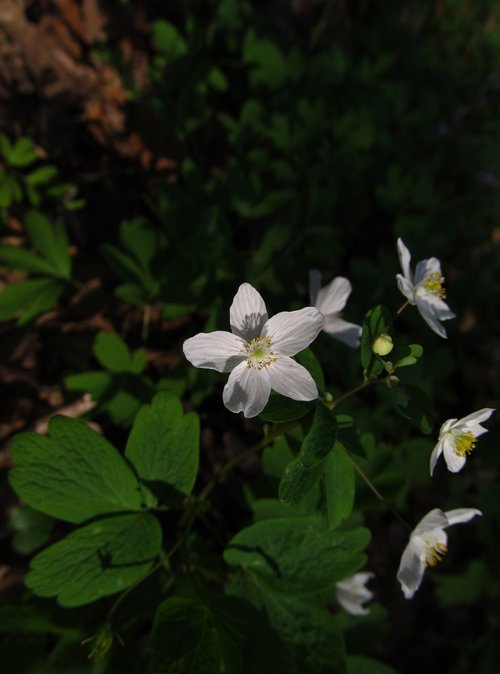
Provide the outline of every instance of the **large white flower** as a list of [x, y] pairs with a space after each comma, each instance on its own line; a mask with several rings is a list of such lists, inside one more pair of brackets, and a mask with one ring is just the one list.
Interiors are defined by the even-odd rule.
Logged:
[[447, 536], [444, 529], [451, 525], [467, 522], [477, 515], [483, 515], [479, 509], [464, 508], [456, 509], [444, 512], [436, 507], [426, 515], [412, 532], [408, 543], [402, 555], [397, 577], [400, 583], [406, 599], [411, 599], [421, 583], [426, 567], [434, 567], [444, 556], [447, 552]]
[[231, 373], [223, 392], [223, 401], [227, 408], [235, 413], [243, 411], [245, 417], [256, 417], [264, 408], [268, 401], [271, 389], [294, 400], [309, 401], [318, 398], [317, 387], [309, 372], [290, 357], [305, 349], [317, 336], [323, 327], [323, 316], [315, 307], [307, 307], [296, 311], [279, 313], [268, 319], [265, 303], [259, 293], [249, 283], [243, 283], [239, 288], [230, 308], [230, 323], [232, 332], [220, 331], [199, 334], [185, 341], [183, 347], [186, 358], [196, 367]]
[[447, 304], [443, 301], [446, 296], [444, 285], [445, 280], [441, 273], [440, 261], [434, 257], [417, 263], [414, 275], [410, 268], [411, 253], [399, 237], [397, 243], [399, 259], [404, 274], [397, 274], [397, 281], [399, 289], [411, 305], [416, 305], [418, 310], [431, 329], [443, 338], [447, 337], [446, 330], [439, 322], [454, 318], [455, 314], [450, 310]]
[[495, 410], [491, 408], [484, 408], [465, 417], [459, 420], [455, 419], [448, 419], [441, 427], [438, 441], [431, 454], [430, 461], [430, 474], [432, 475], [436, 463], [441, 454], [443, 454], [448, 468], [451, 472], [458, 472], [464, 466], [468, 454], [472, 452], [475, 446], [477, 438], [489, 430], [481, 426], [481, 422], [486, 421]]
[[349, 613], [353, 615], [365, 615], [369, 613], [369, 610], [363, 606], [373, 598], [373, 593], [366, 587], [366, 583], [376, 574], [369, 572], [361, 572], [335, 584], [337, 600], [342, 607]]
[[325, 287], [321, 289], [321, 272], [311, 269], [309, 289], [311, 302], [324, 316], [325, 320], [323, 329], [326, 333], [353, 348], [357, 348], [360, 343], [361, 326], [348, 322], [341, 318], [341, 313], [352, 290], [352, 286], [349, 280], [343, 277], [336, 277]]

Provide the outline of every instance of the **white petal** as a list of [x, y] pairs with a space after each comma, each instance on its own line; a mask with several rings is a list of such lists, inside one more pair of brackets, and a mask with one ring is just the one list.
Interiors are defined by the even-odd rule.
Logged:
[[443, 451], [443, 442], [441, 439], [435, 446], [431, 454], [430, 459], [430, 475], [433, 475], [434, 468], [438, 459], [441, 455]]
[[433, 331], [441, 337], [443, 338], [447, 338], [447, 334], [445, 328], [441, 325], [440, 321], [445, 319], [445, 317], [437, 316], [436, 313], [435, 308], [430, 300], [431, 295], [426, 295], [425, 297], [417, 295], [416, 298], [416, 305], [422, 317]]
[[455, 427], [457, 420], [456, 418], [452, 418], [454, 419], [449, 419], [443, 423], [440, 429], [440, 439], [446, 433], [450, 430]]
[[460, 508], [444, 512], [448, 520], [448, 526], [460, 523], [464, 523], [469, 521], [476, 516], [482, 516], [483, 513], [479, 510], [474, 508]]
[[437, 274], [441, 275], [441, 266], [440, 262], [437, 258], [434, 257], [418, 262], [416, 266], [415, 275], [415, 285], [419, 284], [422, 281], [429, 275], [439, 273]]
[[352, 348], [356, 348], [360, 345], [361, 326], [346, 321], [334, 315], [325, 315], [323, 331], [333, 337], [344, 343]]
[[272, 349], [280, 355], [292, 356], [304, 349], [314, 340], [322, 329], [324, 320], [322, 313], [313, 307], [306, 307], [300, 310], [289, 312], [281, 312], [270, 318], [267, 322], [262, 331], [262, 336], [269, 336], [272, 341]]
[[224, 331], [217, 331], [210, 333], [200, 333], [186, 340], [183, 345], [184, 355], [191, 364], [199, 368], [213, 369], [222, 372], [229, 372], [235, 368], [246, 357], [241, 353], [245, 346], [245, 342], [239, 337], [231, 333]]
[[316, 306], [316, 299], [321, 287], [321, 283], [322, 275], [318, 270], [310, 270], [309, 275], [309, 293], [311, 305]]
[[315, 306], [324, 314], [337, 313], [344, 308], [348, 298], [352, 291], [352, 286], [349, 280], [343, 277], [336, 277], [327, 285], [319, 291], [316, 299]]
[[413, 280], [413, 276], [410, 267], [411, 255], [407, 247], [403, 242], [401, 238], [398, 238], [397, 242], [397, 246], [399, 259], [404, 276], [412, 286], [414, 285]]
[[410, 282], [410, 281], [400, 274], [396, 274], [397, 284], [400, 291], [406, 298], [410, 304], [415, 305], [415, 299], [414, 286]]
[[268, 318], [265, 304], [261, 296], [256, 289], [248, 283], [243, 283], [240, 286], [233, 300], [230, 310], [230, 323], [232, 332], [241, 337], [247, 342], [261, 335], [262, 329]]
[[406, 599], [411, 599], [420, 585], [426, 568], [423, 560], [424, 544], [422, 540], [417, 536], [412, 536], [405, 549], [402, 555], [400, 565], [397, 574], [397, 578], [400, 583]]
[[411, 536], [421, 536], [436, 529], [441, 529], [448, 525], [448, 520], [444, 513], [441, 509], [435, 508], [425, 515], [420, 521], [413, 531]]
[[449, 470], [454, 473], [458, 472], [462, 469], [466, 462], [466, 457], [460, 455], [456, 453], [455, 448], [455, 444], [447, 436], [443, 441], [443, 448], [444, 458], [446, 462], [448, 469]]
[[427, 309], [429, 313], [432, 313], [436, 320], [447, 320], [455, 318], [455, 314], [444, 301], [432, 293], [426, 292], [421, 294], [417, 291], [417, 306], [420, 300], [420, 299], [428, 305]]
[[342, 581], [337, 582], [335, 586], [337, 599], [343, 608], [348, 612], [354, 615], [364, 615], [368, 613], [368, 609], [364, 608], [363, 604], [369, 601], [373, 598], [373, 593], [365, 586], [369, 579], [373, 578], [375, 574], [370, 572], [360, 572]]
[[347, 591], [342, 588], [336, 587], [336, 597], [338, 602], [345, 611], [352, 615], [358, 616], [365, 615], [369, 614], [369, 609], [364, 607], [361, 602], [359, 597], [354, 597]]
[[231, 411], [237, 413], [242, 411], [245, 417], [249, 418], [257, 416], [264, 408], [268, 401], [270, 393], [271, 387], [266, 367], [260, 370], [253, 369], [247, 366], [246, 362], [243, 362], [234, 369], [230, 375], [223, 392], [223, 401], [226, 407]]
[[277, 361], [269, 365], [266, 369], [268, 373], [272, 389], [285, 396], [295, 400], [308, 401], [318, 398], [318, 392], [317, 387], [313, 379], [308, 370], [291, 358], [286, 357], [279, 357]]
[[485, 421], [492, 415], [495, 410], [494, 408], [484, 408], [480, 410], [470, 414], [463, 418], [459, 420], [459, 423], [467, 426], [472, 425], [470, 422], [474, 422], [479, 424]]

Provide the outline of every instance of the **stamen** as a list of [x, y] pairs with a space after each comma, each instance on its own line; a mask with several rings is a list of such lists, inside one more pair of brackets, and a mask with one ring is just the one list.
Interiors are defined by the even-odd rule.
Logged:
[[277, 360], [277, 354], [272, 351], [272, 341], [270, 337], [259, 337], [253, 339], [247, 343], [246, 348], [242, 352], [246, 354], [247, 367], [252, 369], [261, 370]]
[[438, 542], [436, 543], [427, 545], [426, 550], [425, 565], [429, 567], [435, 567], [443, 558], [447, 552], [447, 545]]
[[477, 442], [477, 440], [473, 434], [469, 431], [455, 436], [454, 443], [454, 451], [458, 456], [465, 457], [473, 451]]
[[436, 296], [441, 299], [446, 299], [446, 290], [444, 287], [445, 279], [440, 272], [435, 272], [430, 274], [425, 278], [424, 282], [424, 286], [428, 292]]

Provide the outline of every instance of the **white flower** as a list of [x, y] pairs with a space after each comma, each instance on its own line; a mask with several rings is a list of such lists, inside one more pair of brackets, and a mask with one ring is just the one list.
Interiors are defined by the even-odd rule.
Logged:
[[447, 535], [444, 530], [448, 526], [469, 521], [477, 515], [482, 515], [481, 511], [477, 509], [466, 508], [456, 509], [444, 512], [436, 507], [426, 515], [412, 532], [408, 543], [402, 555], [397, 577], [400, 583], [406, 599], [411, 599], [420, 585], [426, 566], [434, 567], [444, 556], [447, 552]]
[[440, 261], [434, 257], [417, 263], [414, 276], [410, 268], [411, 255], [408, 249], [399, 237], [397, 244], [400, 263], [404, 274], [397, 274], [398, 288], [407, 299], [410, 304], [416, 305], [418, 310], [431, 329], [443, 338], [447, 337], [446, 331], [439, 321], [455, 318], [455, 314], [450, 310], [447, 304], [443, 301], [446, 296], [444, 285], [445, 280], [441, 273]]
[[459, 420], [455, 419], [448, 419], [441, 427], [438, 441], [431, 454], [430, 461], [430, 474], [432, 475], [436, 463], [441, 454], [443, 454], [448, 468], [451, 472], [458, 472], [464, 466], [468, 454], [472, 452], [476, 443], [476, 439], [488, 431], [479, 423], [487, 420], [495, 410], [491, 408], [484, 408], [465, 417]]
[[268, 401], [271, 389], [294, 400], [309, 401], [318, 398], [317, 386], [309, 372], [290, 357], [305, 349], [317, 336], [323, 327], [323, 316], [316, 308], [308, 307], [296, 311], [279, 313], [268, 319], [265, 303], [259, 293], [249, 283], [243, 283], [239, 288], [230, 308], [230, 323], [232, 332], [220, 331], [199, 334], [185, 341], [183, 347], [186, 358], [196, 367], [231, 373], [223, 392], [223, 401], [227, 408], [235, 413], [243, 411], [245, 417], [256, 417], [264, 408]]
[[344, 307], [352, 290], [352, 286], [349, 280], [343, 277], [336, 277], [325, 287], [321, 289], [321, 273], [316, 270], [311, 270], [309, 287], [311, 303], [324, 315], [325, 320], [323, 329], [326, 333], [353, 348], [357, 348], [360, 343], [361, 326], [343, 320], [340, 313]]
[[353, 615], [365, 615], [370, 612], [362, 605], [368, 602], [373, 598], [373, 593], [366, 588], [366, 583], [376, 574], [369, 572], [361, 572], [335, 584], [337, 600], [342, 607], [349, 613]]

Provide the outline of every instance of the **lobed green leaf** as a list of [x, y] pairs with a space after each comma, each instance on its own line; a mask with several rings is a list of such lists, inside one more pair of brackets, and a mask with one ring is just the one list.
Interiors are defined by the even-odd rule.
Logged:
[[13, 440], [11, 452], [15, 464], [9, 475], [10, 483], [18, 495], [30, 506], [44, 513], [69, 522], [79, 523], [96, 516], [116, 512], [139, 510], [141, 506], [140, 486], [133, 472], [114, 447], [99, 434], [92, 430], [82, 421], [59, 416], [49, 422], [49, 437], [30, 432], [20, 433]]
[[162, 532], [158, 520], [149, 513], [121, 514], [96, 521], [75, 531], [37, 555], [31, 562], [31, 569], [25, 578], [26, 585], [38, 595], [44, 597], [56, 597], [60, 605], [68, 607], [84, 605], [106, 596], [122, 591], [144, 576], [151, 567], [160, 551], [162, 540]]

